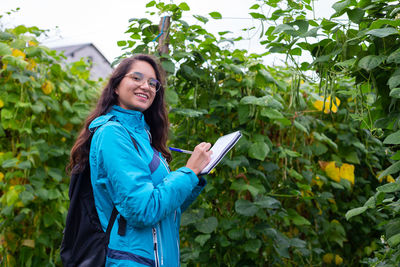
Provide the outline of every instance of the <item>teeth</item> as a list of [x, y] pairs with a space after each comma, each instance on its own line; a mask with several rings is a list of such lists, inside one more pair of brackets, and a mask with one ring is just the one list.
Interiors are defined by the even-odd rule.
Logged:
[[137, 95], [145, 98], [149, 98], [148, 97], [147, 95], [138, 93], [139, 94], [135, 94]]

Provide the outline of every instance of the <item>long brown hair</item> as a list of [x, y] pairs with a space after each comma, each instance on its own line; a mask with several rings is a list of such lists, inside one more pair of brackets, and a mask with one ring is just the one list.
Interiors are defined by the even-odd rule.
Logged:
[[89, 156], [91, 137], [91, 133], [89, 130], [90, 123], [96, 118], [109, 112], [112, 106], [118, 104], [118, 96], [115, 92], [121, 81], [131, 68], [134, 63], [138, 61], [144, 61], [150, 64], [153, 68], [155, 72], [157, 80], [161, 82], [161, 88], [157, 93], [151, 106], [143, 112], [145, 120], [150, 127], [150, 132], [152, 136], [152, 146], [161, 152], [169, 163], [172, 159], [171, 153], [166, 146], [169, 125], [166, 107], [164, 98], [165, 72], [155, 57], [150, 55], [138, 54], [122, 60], [112, 74], [99, 99], [95, 108], [87, 118], [70, 153], [70, 161], [66, 171], [71, 171], [75, 173], [82, 171], [84, 167], [89, 161]]

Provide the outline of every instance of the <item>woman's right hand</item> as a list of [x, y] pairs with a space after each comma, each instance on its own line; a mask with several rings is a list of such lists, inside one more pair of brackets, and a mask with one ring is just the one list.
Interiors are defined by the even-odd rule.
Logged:
[[195, 148], [191, 156], [188, 160], [186, 166], [186, 167], [190, 168], [197, 176], [205, 167], [210, 161], [211, 159], [212, 151], [210, 151], [211, 145], [210, 143], [203, 142], [198, 145]]

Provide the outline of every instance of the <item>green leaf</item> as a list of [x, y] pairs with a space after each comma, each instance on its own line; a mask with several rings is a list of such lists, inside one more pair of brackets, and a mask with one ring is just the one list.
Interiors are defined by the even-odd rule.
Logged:
[[252, 12], [248, 13], [255, 19], [266, 19], [265, 15], [264, 15], [260, 13]]
[[393, 247], [397, 246], [400, 242], [400, 233], [398, 234], [397, 234], [389, 238], [387, 241], [390, 246]]
[[394, 88], [392, 89], [391, 90], [389, 96], [393, 97], [394, 98], [400, 98], [400, 88]]
[[261, 116], [270, 118], [271, 119], [279, 119], [284, 118], [284, 117], [281, 112], [280, 112], [277, 110], [269, 108], [263, 108], [260, 113]]
[[190, 8], [187, 3], [183, 2], [179, 4], [179, 8], [184, 11], [190, 11]]
[[60, 182], [62, 179], [62, 171], [58, 169], [54, 168], [50, 168], [48, 171], [48, 175], [54, 179], [55, 181]]
[[152, 0], [154, 1], [150, 1], [150, 2], [146, 4], [146, 8], [154, 6], [156, 3], [156, 1]]
[[389, 19], [381, 18], [372, 22], [369, 28], [372, 29], [378, 29], [382, 27], [384, 25], [389, 25], [395, 27], [396, 27], [400, 26], [400, 20], [398, 19]]
[[198, 20], [204, 23], [207, 23], [209, 20], [205, 17], [198, 15], [193, 15], [193, 17], [194, 17]]
[[353, 22], [357, 24], [359, 24], [362, 20], [365, 13], [365, 11], [360, 8], [354, 8], [356, 9], [348, 10], [347, 12], [349, 19]]
[[210, 239], [211, 235], [209, 234], [201, 234], [203, 235], [198, 235], [195, 239], [196, 242], [200, 244], [200, 246], [204, 246], [205, 243]]
[[14, 158], [6, 160], [2, 163], [2, 168], [12, 168], [17, 167], [18, 160], [17, 158]]
[[397, 29], [390, 27], [386, 28], [376, 29], [371, 30], [366, 33], [367, 34], [378, 37], [382, 38], [395, 34], [399, 34], [399, 31]]
[[164, 60], [163, 62], [162, 60], [162, 64], [161, 62], [163, 69], [164, 67], [164, 70], [171, 74], [174, 74], [175, 72], [175, 66], [173, 62], [169, 60]]
[[222, 19], [222, 15], [218, 12], [212, 12], [208, 14], [214, 19]]
[[311, 225], [311, 224], [307, 219], [300, 215], [294, 210], [293, 209], [289, 209], [288, 212], [289, 219], [292, 220], [293, 224], [298, 225]]
[[377, 191], [387, 193], [391, 193], [395, 192], [400, 191], [400, 184], [396, 182], [392, 183], [388, 183], [384, 185], [377, 187]]
[[270, 151], [270, 149], [266, 143], [264, 142], [256, 142], [251, 145], [248, 153], [250, 157], [261, 161], [265, 160], [266, 157]]
[[371, 196], [364, 204], [363, 206], [366, 207], [371, 208], [375, 208], [376, 204], [375, 197], [373, 196]]
[[255, 4], [248, 9], [257, 9], [261, 6], [259, 4]]
[[369, 55], [365, 57], [364, 57], [359, 61], [358, 66], [368, 71], [370, 71], [375, 68], [379, 66], [386, 58], [386, 56], [378, 55]]
[[216, 217], [208, 217], [196, 223], [195, 224], [196, 229], [200, 232], [203, 233], [208, 234], [212, 232], [216, 229], [218, 225], [218, 221]]
[[307, 128], [300, 123], [295, 120], [294, 121], [294, 126], [298, 129], [302, 131], [308, 135], [309, 135], [309, 133], [307, 129]]
[[387, 63], [393, 63], [400, 64], [400, 49], [397, 49], [397, 50], [390, 54], [387, 59]]
[[247, 240], [244, 245], [244, 249], [246, 252], [250, 252], [257, 253], [259, 250], [262, 244], [262, 242], [258, 239], [253, 239], [251, 240]]
[[8, 45], [4, 43], [0, 43], [0, 56], [11, 55], [12, 53], [12, 51]]
[[394, 72], [396, 73], [393, 73], [391, 77], [389, 79], [387, 84], [388, 84], [390, 89], [393, 89], [400, 85], [400, 74], [398, 72]]
[[236, 212], [240, 214], [246, 216], [250, 216], [248, 217], [255, 215], [255, 214], [259, 209], [255, 204], [247, 200], [244, 200], [240, 199], [235, 202], [235, 208]]
[[346, 212], [345, 216], [347, 220], [349, 220], [353, 217], [363, 213], [369, 208], [367, 207], [357, 207], [359, 208], [355, 208], [350, 210]]
[[386, 176], [390, 174], [396, 173], [400, 171], [400, 161], [397, 161], [397, 162], [393, 164], [382, 172], [379, 176], [378, 179], [382, 179], [381, 178]]
[[394, 144], [392, 145], [400, 144], [400, 130], [396, 131], [398, 132], [393, 133], [388, 136], [387, 136], [383, 142], [385, 144]]
[[179, 97], [175, 90], [174, 90], [170, 87], [165, 90], [165, 94], [166, 102], [170, 105], [177, 105], [179, 102]]
[[340, 13], [344, 11], [344, 10], [350, 6], [351, 2], [350, 0], [343, 0], [345, 1], [341, 1], [336, 3], [332, 5], [332, 8], [337, 12], [335, 13]]

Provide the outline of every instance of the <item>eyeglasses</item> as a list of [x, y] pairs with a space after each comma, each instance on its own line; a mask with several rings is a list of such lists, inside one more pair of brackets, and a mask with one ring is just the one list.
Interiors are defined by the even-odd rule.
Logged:
[[143, 74], [139, 72], [133, 72], [125, 75], [126, 76], [132, 78], [133, 81], [139, 86], [143, 85], [146, 81], [151, 90], [156, 92], [160, 90], [161, 86], [161, 83], [157, 80], [153, 78], [150, 78], [146, 80], [145, 79]]

